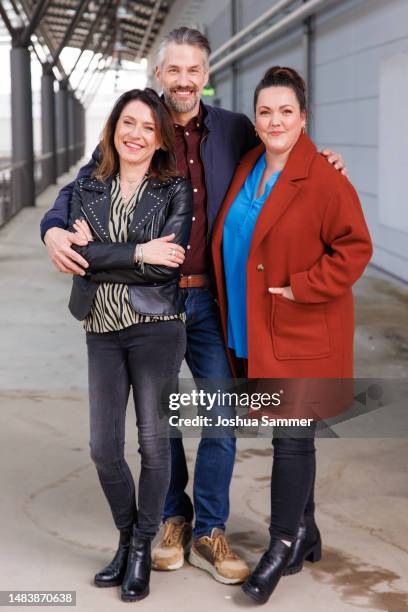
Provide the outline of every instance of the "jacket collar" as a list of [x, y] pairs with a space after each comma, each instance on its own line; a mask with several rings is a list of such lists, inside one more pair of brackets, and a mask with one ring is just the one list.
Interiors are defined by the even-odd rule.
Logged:
[[[100, 181], [96, 179], [80, 179], [80, 183], [81, 191], [87, 193], [87, 197], [82, 197], [82, 206], [88, 220], [98, 235], [105, 241], [109, 242], [109, 223], [110, 205], [111, 201], [110, 196], [110, 192], [113, 176], [105, 181]], [[168, 197], [169, 187], [177, 185], [182, 179], [178, 177], [174, 177], [164, 181], [154, 178], [149, 179], [141, 198], [136, 208], [131, 222], [129, 228], [129, 241], [136, 237], [138, 231], [149, 222], [150, 218], [162, 207], [167, 203]]]
[[[317, 152], [316, 146], [306, 134], [302, 133], [292, 150], [281, 174], [280, 179], [291, 181], [295, 181], [306, 178], [309, 174], [311, 164]], [[240, 160], [238, 173], [244, 175], [244, 181], [259, 158], [265, 151], [265, 147], [262, 143], [251, 150]]]
[[211, 130], [215, 112], [212, 106], [204, 104], [202, 101], [201, 104], [203, 109], [204, 117], [203, 122], [205, 126], [209, 131]]
[[88, 177], [79, 179], [79, 183], [81, 188], [87, 191], [93, 191], [101, 193], [105, 192], [110, 190], [113, 178], [113, 176], [106, 178], [106, 181], [102, 181], [98, 179], [92, 177]]
[[[277, 182], [262, 208], [257, 221], [252, 239], [250, 253], [254, 250], [292, 202], [299, 189], [299, 182], [308, 177], [312, 162], [317, 153], [315, 145], [306, 134], [301, 134], [290, 154], [286, 164]], [[256, 162], [265, 150], [264, 144], [260, 144], [244, 155], [239, 163], [224, 204], [216, 220], [214, 230], [214, 237], [216, 245], [221, 244], [224, 222], [231, 206]]]
[[306, 178], [308, 177], [310, 170], [311, 164], [317, 153], [317, 148], [306, 133], [302, 133], [292, 150], [285, 166], [282, 172], [281, 176], [288, 180], [295, 181]]
[[166, 205], [168, 199], [169, 185], [175, 184], [177, 179], [171, 179], [164, 181], [160, 181], [157, 179], [150, 179], [148, 182], [140, 200], [137, 205], [129, 227], [129, 241], [133, 241], [138, 231], [147, 224], [153, 215], [161, 208]]
[[[82, 188], [88, 191], [105, 192], [110, 191], [112, 183], [113, 176], [109, 176], [104, 182], [95, 178], [86, 178], [80, 179], [80, 183]], [[175, 178], [171, 177], [162, 180], [156, 177], [151, 177], [149, 180], [148, 186], [153, 189], [158, 189], [164, 187], [168, 187], [174, 182]]]
[[251, 242], [250, 256], [268, 234], [279, 219], [285, 212], [292, 203], [299, 192], [301, 181], [309, 176], [311, 164], [317, 153], [316, 147], [306, 134], [301, 134], [298, 140], [292, 150], [277, 182], [266, 200], [257, 220]]
[[162, 180], [155, 177], [151, 177], [149, 180], [148, 187], [152, 188], [153, 189], [159, 189], [165, 187], [169, 187], [175, 181], [174, 177], [170, 177]]

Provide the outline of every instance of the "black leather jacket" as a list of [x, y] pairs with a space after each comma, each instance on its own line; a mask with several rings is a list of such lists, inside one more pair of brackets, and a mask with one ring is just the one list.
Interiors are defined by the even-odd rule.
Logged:
[[183, 178], [176, 177], [161, 181], [155, 177], [150, 179], [136, 208], [129, 229], [127, 243], [114, 243], [110, 240], [108, 226], [109, 222], [111, 179], [103, 182], [93, 178], [83, 178], [76, 181], [70, 206], [69, 228], [79, 218], [85, 218], [92, 230], [95, 240], [84, 247], [72, 247], [90, 263], [85, 277], [74, 276], [69, 308], [75, 318], [82, 321], [89, 313], [99, 283], [104, 282], [124, 283], [129, 285], [129, 296], [132, 307], [140, 314], [151, 315], [177, 314], [184, 311], [183, 295], [179, 287], [180, 268], [145, 264], [142, 271], [134, 262], [134, 252], [136, 243], [144, 243], [156, 238], [174, 233], [175, 237], [174, 242], [186, 248], [191, 228], [193, 202], [191, 182]]

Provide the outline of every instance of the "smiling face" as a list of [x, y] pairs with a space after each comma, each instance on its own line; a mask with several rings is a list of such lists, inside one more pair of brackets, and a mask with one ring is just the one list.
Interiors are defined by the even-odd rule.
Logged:
[[148, 105], [139, 100], [135, 100], [128, 103], [123, 109], [117, 122], [114, 134], [114, 144], [120, 160], [122, 162], [141, 164], [145, 163], [149, 164], [155, 152], [161, 145], [155, 120], [153, 113]]
[[197, 46], [193, 45], [171, 43], [165, 48], [161, 64], [156, 69], [156, 76], [163, 92], [166, 103], [169, 109], [177, 113], [189, 113], [198, 107], [202, 90], [208, 80], [208, 73], [207, 58], [204, 50]]
[[288, 154], [297, 141], [306, 123], [306, 111], [301, 111], [298, 99], [292, 88], [283, 86], [272, 86], [262, 89], [259, 93], [256, 108], [255, 126], [260, 138], [264, 144], [267, 150], [274, 154]]

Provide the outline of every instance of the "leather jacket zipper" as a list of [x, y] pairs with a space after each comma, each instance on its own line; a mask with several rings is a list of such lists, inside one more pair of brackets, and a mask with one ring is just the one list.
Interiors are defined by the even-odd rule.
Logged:
[[105, 242], [104, 241], [94, 227], [91, 222], [83, 207], [81, 205], [81, 211], [86, 219], [87, 222], [101, 242]]

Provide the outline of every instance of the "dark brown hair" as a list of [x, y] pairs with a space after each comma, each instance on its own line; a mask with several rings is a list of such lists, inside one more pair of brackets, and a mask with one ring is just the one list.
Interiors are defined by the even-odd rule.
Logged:
[[155, 151], [150, 166], [150, 174], [162, 180], [176, 175], [176, 163], [174, 149], [174, 127], [169, 112], [155, 91], [151, 88], [133, 89], [122, 94], [116, 102], [107, 120], [102, 133], [100, 143], [100, 160], [94, 176], [102, 182], [119, 171], [119, 157], [114, 142], [114, 136], [117, 123], [123, 110], [128, 103], [135, 100], [139, 100], [145, 104], [151, 109], [154, 119], [157, 132], [163, 147]]
[[282, 86], [291, 88], [295, 94], [302, 112], [307, 110], [306, 83], [296, 70], [288, 67], [273, 66], [267, 70], [255, 89], [254, 98], [254, 109], [255, 111], [260, 91], [265, 88], [273, 86]]

